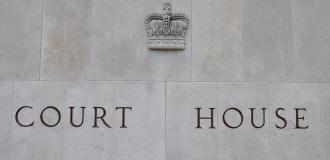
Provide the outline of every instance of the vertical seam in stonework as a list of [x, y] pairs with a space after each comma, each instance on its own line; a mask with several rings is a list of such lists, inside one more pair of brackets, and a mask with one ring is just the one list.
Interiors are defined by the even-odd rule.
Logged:
[[292, 47], [291, 53], [293, 57], [292, 58], [293, 71], [292, 82], [295, 82], [296, 80], [296, 75], [295, 71], [296, 73], [295, 69], [296, 65], [295, 66], [296, 59], [294, 43], [294, 29], [293, 31], [294, 25], [294, 19], [295, 11], [294, 13], [295, 9], [295, 0], [291, 0], [291, 49]]
[[241, 57], [241, 80], [243, 81], [247, 80], [244, 77], [244, 58], [243, 43], [243, 25], [244, 19], [243, 21], [244, 15], [244, 11], [245, 1], [243, 0], [241, 0], [240, 5], [241, 3], [240, 7], [241, 5], [240, 12], [240, 29], [239, 38], [240, 52], [239, 50]]
[[[60, 128], [61, 130], [60, 134], [61, 132], [60, 143], [60, 159], [63, 160], [63, 152], [64, 144], [64, 140], [65, 128], [66, 130], [65, 126], [65, 125]], [[64, 95], [65, 95], [64, 82], [62, 81], [61, 81], [60, 85], [61, 83], [61, 88]]]
[[114, 81], [113, 84], [113, 95], [114, 99], [113, 97], [114, 105], [114, 106], [118, 105], [116, 103], [116, 93], [117, 81]]
[[90, 42], [89, 48], [88, 61], [87, 72], [87, 76], [86, 76], [88, 80], [90, 80], [93, 78], [90, 78], [95, 76], [92, 76], [91, 66], [92, 64], [92, 56], [94, 53], [94, 46], [95, 48], [94, 43], [94, 19], [95, 15], [94, 13], [95, 7], [94, 9], [95, 3], [94, 5], [95, 1], [93, 0], [91, 2], [91, 10], [90, 14], [91, 12], [90, 23], [90, 34], [89, 38], [90, 38], [89, 42]]
[[41, 80], [41, 74], [42, 58], [42, 54], [44, 42], [43, 43], [44, 39], [44, 36], [43, 38], [44, 34], [43, 32], [44, 30], [44, 14], [45, 0], [42, 0], [41, 13], [41, 24], [40, 39], [40, 49], [39, 53], [40, 51], [39, 56], [39, 80]]
[[[269, 111], [268, 114], [268, 118], [269, 116], [268, 121], [268, 143], [269, 147], [268, 151], [270, 153], [268, 153], [270, 157], [271, 148], [270, 150], [271, 146], [271, 128], [270, 123], [271, 125], [270, 121], [271, 123], [270, 113], [272, 109], [272, 107], [271, 105]], [[267, 100], [267, 104], [270, 105], [270, 87], [268, 83], [264, 83], [265, 86], [266, 84], [265, 88], [266, 87]]]
[[16, 82], [12, 81], [11, 96], [12, 96], [11, 99], [11, 105], [10, 114], [11, 112], [10, 121], [10, 137], [9, 135], [10, 139], [10, 144], [9, 159], [12, 160], [12, 152], [14, 145], [12, 144], [13, 132], [13, 122], [12, 124], [13, 119], [12, 114], [13, 114], [14, 102], [14, 83]]
[[[117, 85], [117, 81], [113, 81], [112, 83], [113, 87], [113, 106], [117, 106], [116, 101], [116, 93]], [[114, 134], [113, 133], [114, 137], [115, 137], [119, 136], [117, 135], [117, 131], [115, 127], [114, 128], [113, 126]], [[116, 151], [117, 151], [119, 150], [118, 145], [118, 140], [116, 140], [115, 143], [117, 146]], [[116, 114], [114, 114], [114, 119], [113, 117], [114, 122], [114, 126], [116, 122]], [[116, 153], [115, 157], [118, 156]]]
[[[116, 101], [116, 93], [117, 81], [113, 81], [112, 83], [113, 87], [113, 106], [117, 106]], [[113, 132], [114, 137], [117, 137], [117, 131], [114, 126], [114, 134]], [[116, 140], [115, 143], [117, 146], [116, 151], [117, 151], [119, 150], [118, 145], [118, 140]], [[114, 118], [113, 119], [115, 124], [116, 122], [116, 114], [114, 114]], [[117, 156], [119, 155], [114, 155]]]
[[243, 40], [242, 36], [243, 32], [243, 15], [245, 3], [244, 2], [246, 1], [242, 0], [240, 2], [240, 28], [239, 33], [240, 31], [239, 36], [239, 51], [241, 60], [240, 75], [240, 79], [241, 81], [245, 81], [244, 70], [244, 62], [243, 45]]
[[166, 133], [167, 126], [167, 122], [166, 124], [167, 119], [166, 115], [167, 109], [167, 81], [165, 81], [165, 91], [164, 89], [165, 93], [165, 96], [164, 94], [165, 98], [165, 135], [164, 133], [165, 139], [165, 144], [164, 142], [165, 148], [164, 159], [166, 160], [166, 153], [167, 155], [166, 149], [166, 145], [167, 141], [166, 143], [167, 137], [166, 139], [167, 135], [167, 131]]
[[323, 109], [322, 105], [321, 88], [321, 84], [318, 84], [318, 90], [319, 106], [320, 104], [319, 111], [319, 116], [320, 130], [319, 145], [319, 151], [320, 159], [323, 159], [323, 151], [322, 144], [323, 134], [323, 130], [322, 115], [323, 117], [322, 113], [322, 109]]
[[220, 126], [218, 118], [219, 112], [219, 107], [220, 109], [219, 104], [219, 89], [220, 85], [218, 85], [222, 83], [218, 82], [217, 83], [217, 117], [216, 115], [217, 119], [216, 117], [217, 131], [216, 129], [217, 135], [217, 139], [216, 137], [217, 143], [217, 149], [216, 154], [217, 152], [216, 157], [217, 155], [217, 160], [219, 160], [219, 152], [220, 152], [219, 148], [220, 144], [219, 131], [220, 127], [219, 129]]
[[191, 3], [190, 10], [190, 28], [191, 26], [190, 33], [190, 57], [191, 55], [190, 60], [191, 58], [190, 63], [190, 79], [192, 82], [193, 72], [193, 39], [192, 41], [193, 37], [193, 24], [192, 26], [193, 22], [192, 24], [193, 16], [193, 0], [190, 0], [190, 5]]
[[[137, 58], [138, 62], [138, 76], [137, 74], [135, 79], [142, 80], [144, 79], [142, 72], [143, 65], [142, 58], [141, 58], [143, 54], [143, 46], [142, 48], [139, 44], [138, 49], [138, 53], [136, 54], [138, 54]], [[140, 15], [141, 16], [143, 17], [144, 16], [143, 13], [141, 5], [141, 2], [142, 4], [141, 0], [139, 0], [137, 1], [138, 5], [138, 11]], [[143, 23], [140, 25], [144, 28], [145, 27], [144, 24], [144, 20]]]

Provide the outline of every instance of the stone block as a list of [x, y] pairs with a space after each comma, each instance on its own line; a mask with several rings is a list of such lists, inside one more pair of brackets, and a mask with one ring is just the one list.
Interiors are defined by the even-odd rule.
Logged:
[[135, 80], [139, 79], [140, 71], [140, 48], [146, 46], [139, 43], [141, 40], [141, 34], [145, 34], [145, 30], [139, 30], [144, 27], [143, 19], [140, 15], [140, 11], [139, 2], [135, 0], [114, 0], [110, 1], [104, 0], [98, 0], [94, 2], [93, 11], [93, 27], [91, 60], [90, 79], [97, 80]]
[[[114, 153], [113, 159], [128, 160], [134, 159], [149, 160], [165, 160], [165, 84], [160, 82], [116, 82], [115, 87], [115, 104], [119, 107], [132, 107], [132, 111], [126, 110], [126, 121], [127, 128], [115, 128], [114, 138], [118, 142], [113, 146], [117, 149]], [[115, 119], [115, 123], [118, 127], [122, 123], [122, 119], [120, 115], [116, 115]]]
[[[219, 112], [218, 116], [219, 130], [218, 128], [219, 135], [219, 159], [222, 160], [234, 159], [255, 160], [265, 160], [269, 159], [270, 146], [269, 141], [269, 113], [270, 113], [268, 105], [269, 97], [267, 85], [262, 83], [221, 83], [219, 86]], [[261, 128], [254, 128], [251, 122], [251, 110], [248, 108], [254, 108], [254, 124], [259, 127], [264, 126]], [[227, 123], [232, 126], [238, 126], [242, 119], [242, 125], [238, 128], [234, 129], [227, 127], [223, 121], [223, 117]], [[225, 113], [225, 111], [230, 108], [235, 108], [239, 109], [243, 116], [243, 120], [235, 110], [230, 110]], [[265, 121], [263, 121], [263, 112], [262, 108], [266, 108], [265, 113]]]
[[293, 65], [292, 32], [292, 13], [291, 0], [250, 0], [248, 1], [244, 1], [242, 12], [242, 44], [243, 66], [243, 72], [244, 80], [249, 81], [272, 81], [291, 82], [293, 79]]
[[[282, 129], [278, 129], [275, 125], [283, 126], [284, 122], [275, 116], [272, 116], [270, 120], [271, 124], [270, 129], [271, 160], [276, 160], [280, 159], [287, 160], [297, 159], [302, 160], [307, 160], [311, 159], [320, 160], [320, 138], [321, 134], [320, 129], [320, 109], [319, 88], [317, 84], [291, 83], [278, 83], [270, 85], [270, 103], [272, 108], [271, 113], [272, 115], [276, 114], [274, 109], [280, 107], [285, 108], [285, 111], [279, 111], [278, 114], [285, 118], [287, 122], [286, 128]], [[299, 117], [304, 117], [304, 120], [299, 120], [299, 125], [304, 127], [309, 125], [308, 129], [296, 129], [296, 113], [295, 108], [306, 108], [306, 111], [299, 111]]]
[[242, 60], [241, 53], [241, 8], [243, 1], [239, 0], [202, 0], [204, 1], [197, 0], [193, 0], [192, 7], [192, 80], [199, 81], [236, 81], [241, 80], [241, 72], [242, 68], [241, 61]]
[[[14, 95], [12, 115], [15, 115], [18, 109], [23, 106], [30, 106], [34, 109], [24, 109], [19, 115], [19, 119], [25, 126], [35, 121], [32, 127], [22, 127], [17, 124], [14, 117], [12, 119], [12, 141], [11, 154], [12, 160], [24, 160], [28, 159], [39, 160], [57, 160], [61, 159], [63, 131], [63, 126], [61, 123], [57, 126], [52, 128], [47, 127], [42, 124], [40, 118], [40, 114], [43, 108], [48, 106], [55, 106], [60, 109], [62, 109], [63, 99], [65, 99], [63, 85], [58, 82], [53, 82], [22, 81], [14, 83]], [[52, 111], [47, 111], [45, 114], [45, 121], [54, 124], [58, 119], [56, 112]]]
[[0, 117], [0, 144], [0, 159], [5, 160], [10, 160], [11, 136], [11, 113], [10, 115], [12, 108], [12, 82], [6, 81], [1, 81], [0, 84], [0, 104], [1, 108]]
[[329, 52], [330, 48], [329, 44], [330, 38], [330, 28], [328, 27], [330, 24], [330, 16], [326, 16], [330, 14], [330, 1], [322, 0], [308, 1], [310, 0], [294, 0], [293, 7], [293, 44], [295, 56], [295, 81], [314, 82], [330, 82], [330, 56]]
[[321, 99], [321, 111], [322, 109], [321, 116], [321, 134], [321, 153], [322, 159], [320, 160], [327, 160], [330, 156], [329, 149], [330, 151], [330, 129], [329, 125], [330, 121], [330, 106], [329, 108], [330, 100], [330, 84], [320, 84], [320, 89], [321, 89], [320, 93]]
[[[64, 125], [62, 157], [63, 160], [75, 160], [77, 159], [88, 160], [96, 158], [100, 160], [114, 159], [112, 158], [116, 150], [116, 141], [113, 137], [115, 129], [118, 125], [114, 124], [115, 115], [114, 82], [65, 82], [63, 86], [65, 95], [65, 99], [63, 101], [65, 107], [65, 111], [63, 115]], [[98, 119], [98, 124], [99, 128], [93, 128], [94, 122], [94, 107], [103, 107], [106, 112], [104, 120], [113, 128], [108, 128]], [[86, 107], [84, 110], [84, 121], [81, 127], [74, 127], [69, 123], [70, 117], [69, 106], [74, 107], [73, 116], [74, 123], [79, 125], [82, 121], [82, 109], [79, 107]], [[103, 114], [99, 110], [99, 115]], [[120, 116], [121, 112], [116, 114]]]
[[201, 129], [196, 128], [197, 124], [197, 111], [195, 108], [201, 107], [201, 116], [210, 116], [210, 112], [209, 108], [214, 108], [214, 124], [217, 128], [216, 116], [217, 118], [217, 83], [202, 83], [194, 82], [190, 83], [178, 82], [171, 82], [166, 84], [166, 155], [166, 159], [197, 160], [203, 159], [204, 160], [213, 160], [217, 159], [217, 147], [218, 139], [217, 134], [218, 132], [216, 128], [212, 129], [209, 129], [211, 123], [210, 120], [201, 120]]
[[87, 79], [90, 60], [90, 52], [92, 14], [92, 0], [59, 0], [55, 1], [51, 0], [45, 0], [44, 9], [43, 34], [43, 43], [41, 61], [41, 80], [83, 80]]
[[21, 1], [17, 0], [5, 1], [7, 0], [1, 0], [0, 3], [0, 72], [0, 80], [35, 80], [39, 79], [40, 50], [41, 43], [42, 5], [42, 0]]

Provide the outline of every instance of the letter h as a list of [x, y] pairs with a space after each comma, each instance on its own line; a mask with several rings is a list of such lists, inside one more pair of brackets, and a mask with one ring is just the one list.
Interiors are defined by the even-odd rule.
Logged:
[[214, 109], [216, 108], [209, 108], [211, 111], [211, 117], [201, 117], [200, 114], [200, 110], [203, 108], [195, 108], [197, 111], [197, 127], [195, 128], [202, 128], [200, 124], [200, 120], [203, 119], [209, 119], [211, 120], [211, 124], [209, 128], [211, 129], [215, 129], [214, 124]]

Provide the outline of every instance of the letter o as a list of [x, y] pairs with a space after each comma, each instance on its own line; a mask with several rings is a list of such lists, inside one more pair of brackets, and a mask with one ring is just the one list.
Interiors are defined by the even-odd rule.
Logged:
[[[52, 106], [47, 106], [49, 107], [44, 108], [41, 113], [40, 115], [40, 119], [43, 124], [48, 127], [55, 127], [59, 123], [61, 119], [61, 115], [60, 112], [56, 107]], [[44, 112], [48, 109], [52, 109], [55, 110], [58, 115], [58, 121], [54, 124], [53, 125], [49, 124], [48, 124], [44, 121], [43, 116]]]
[[[243, 122], [243, 115], [241, 111], [239, 109], [235, 108], [228, 108], [223, 114], [223, 121], [226, 126], [230, 128], [234, 128], [233, 129], [237, 128], [241, 126]], [[238, 112], [241, 118], [241, 121], [238, 126], [232, 126], [227, 123], [225, 119], [225, 116], [228, 110], [229, 111], [230, 110], [234, 110]]]

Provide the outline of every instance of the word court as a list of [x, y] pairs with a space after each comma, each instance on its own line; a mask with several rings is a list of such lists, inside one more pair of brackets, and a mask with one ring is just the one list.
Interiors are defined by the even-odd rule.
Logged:
[[[61, 122], [62, 118], [62, 112], [57, 108], [59, 107], [52, 106], [48, 106], [44, 108], [43, 108], [41, 112], [40, 113], [40, 121], [44, 126], [49, 127], [55, 127]], [[86, 107], [79, 107], [79, 109], [76, 108], [78, 107], [69, 107], [67, 108], [70, 114], [69, 122], [72, 127], [76, 127], [76, 128], [80, 127], [84, 125], [85, 117], [85, 113]], [[102, 107], [92, 107], [92, 112], [94, 113], [93, 120], [92, 128], [99, 128], [101, 124], [105, 126], [105, 127], [112, 128], [110, 122], [107, 121], [107, 112], [106, 108]], [[22, 127], [31, 127], [34, 125], [35, 121], [33, 120], [29, 122], [24, 122], [20, 119], [20, 115], [25, 113], [23, 112], [29, 110], [33, 112], [34, 107], [30, 106], [22, 106], [16, 111], [15, 118], [17, 124]], [[115, 111], [119, 111], [121, 116], [121, 124], [120, 128], [127, 128], [126, 123], [126, 112], [128, 111], [132, 111], [134, 107], [115, 107], [114, 109]], [[74, 120], [75, 116], [81, 120], [79, 122], [75, 122]], [[47, 121], [47, 119], [56, 119], [54, 120], [56, 121], [52, 122]], [[44, 117], [49, 117], [50, 114], [57, 117], [46, 118]], [[55, 115], [50, 113], [52, 112], [56, 114]], [[75, 110], [80, 110], [81, 111], [77, 111]], [[79, 114], [77, 113], [80, 112]]]

